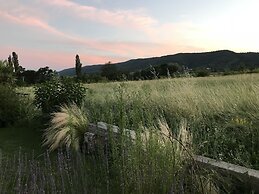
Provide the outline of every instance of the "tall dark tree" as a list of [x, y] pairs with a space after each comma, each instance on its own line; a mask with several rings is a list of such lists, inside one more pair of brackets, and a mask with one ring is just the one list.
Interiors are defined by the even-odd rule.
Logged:
[[[14, 52], [12, 52], [12, 61], [14, 68], [15, 73], [17, 73], [18, 74], [20, 69], [19, 64], [18, 55]], [[8, 60], [9, 62], [9, 57]]]
[[77, 53], [75, 60], [75, 66], [76, 74], [77, 78], [81, 77], [81, 73], [82, 65], [80, 61], [79, 55]]
[[9, 55], [8, 58], [8, 66], [13, 69], [13, 64], [11, 55]]

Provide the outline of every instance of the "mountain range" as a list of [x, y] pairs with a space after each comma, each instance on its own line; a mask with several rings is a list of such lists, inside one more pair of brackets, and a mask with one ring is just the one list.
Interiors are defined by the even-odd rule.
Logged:
[[[255, 52], [239, 53], [227, 50], [221, 50], [219, 51], [206, 52], [198, 53], [180, 53], [172, 55], [168, 55], [159, 57], [146, 58], [132, 59], [124, 62], [114, 63], [118, 70], [122, 72], [134, 72], [145, 69], [149, 67], [169, 63], [177, 63], [186, 67], [190, 69], [197, 68], [212, 68], [219, 71], [224, 70], [234, 69], [238, 67], [243, 66], [247, 68], [259, 68], [259, 53]], [[96, 65], [88, 65], [82, 67], [82, 73], [91, 74], [100, 73], [101, 69], [104, 64], [100, 64]], [[75, 75], [75, 68], [64, 69], [58, 73], [61, 75], [71, 76]]]

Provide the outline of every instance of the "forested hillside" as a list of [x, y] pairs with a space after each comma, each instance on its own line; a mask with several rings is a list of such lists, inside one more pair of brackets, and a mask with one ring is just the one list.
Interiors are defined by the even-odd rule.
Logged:
[[[178, 63], [179, 65], [187, 67], [191, 69], [196, 68], [210, 68], [216, 71], [233, 70], [239, 70], [243, 68], [253, 69], [259, 67], [259, 53], [236, 53], [231, 51], [225, 50], [220, 51], [209, 52], [199, 53], [179, 53], [174, 55], [170, 55], [159, 57], [148, 58], [138, 59], [133, 59], [125, 62], [115, 63], [113, 64], [117, 67], [118, 71], [125, 72], [134, 72], [148, 68], [151, 66], [156, 66], [164, 64], [173, 63]], [[91, 74], [100, 73], [103, 65], [90, 65], [82, 67], [82, 72], [87, 74]], [[71, 68], [60, 71], [60, 75], [75, 75], [75, 71], [74, 68]]]

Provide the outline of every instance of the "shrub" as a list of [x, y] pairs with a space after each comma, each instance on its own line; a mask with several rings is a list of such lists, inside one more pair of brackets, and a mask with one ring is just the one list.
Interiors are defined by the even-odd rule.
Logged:
[[18, 97], [12, 87], [7, 85], [0, 85], [0, 127], [3, 127], [14, 122], [18, 119], [19, 115], [18, 111], [19, 109], [19, 102]]
[[36, 112], [35, 107], [30, 101], [30, 99], [25, 99], [28, 97], [21, 96], [16, 93], [15, 88], [9, 85], [6, 85], [0, 84], [0, 127], [5, 127], [8, 125], [14, 124], [15, 123], [19, 123], [20, 125], [20, 121], [26, 121], [30, 122], [34, 116]]
[[38, 107], [41, 108], [44, 113], [48, 113], [56, 111], [58, 111], [58, 107], [65, 104], [74, 103], [78, 105], [82, 104], [83, 98], [84, 98], [86, 89], [79, 83], [74, 81], [74, 80], [66, 78], [67, 79], [54, 79], [50, 81], [44, 83], [36, 87], [35, 94], [35, 102]]
[[199, 77], [206, 77], [210, 75], [210, 73], [206, 70], [201, 70], [197, 72], [196, 76]]

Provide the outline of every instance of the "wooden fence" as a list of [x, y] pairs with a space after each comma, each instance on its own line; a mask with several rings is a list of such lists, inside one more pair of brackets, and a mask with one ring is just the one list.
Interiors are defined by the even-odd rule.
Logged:
[[[225, 177], [234, 177], [238, 180], [244, 184], [256, 193], [259, 193], [259, 171], [257, 170], [251, 169], [225, 162], [198, 155], [194, 155], [193, 158], [196, 162], [200, 168], [212, 169], [217, 171], [219, 173]], [[117, 126], [107, 124], [103, 122], [99, 122], [96, 124], [90, 124], [88, 130], [88, 131], [90, 131], [85, 134], [85, 141], [88, 141], [89, 135], [96, 135], [101, 137], [105, 137], [107, 136], [109, 131], [114, 133], [117, 134], [119, 133], [119, 127]], [[132, 130], [126, 129], [124, 129], [125, 134], [128, 135], [131, 139], [135, 140], [136, 138], [136, 132]]]

